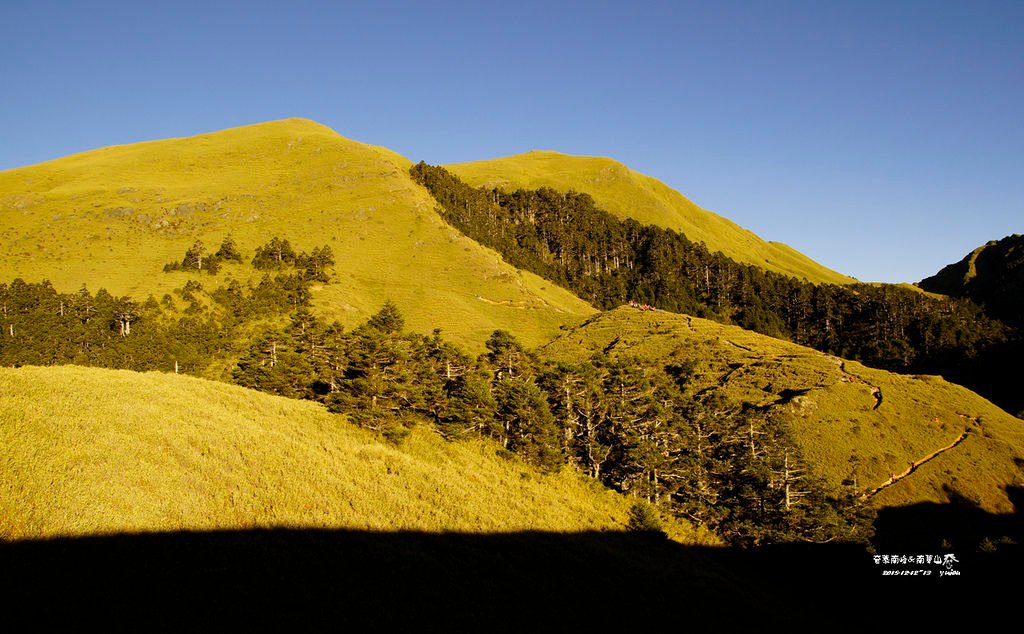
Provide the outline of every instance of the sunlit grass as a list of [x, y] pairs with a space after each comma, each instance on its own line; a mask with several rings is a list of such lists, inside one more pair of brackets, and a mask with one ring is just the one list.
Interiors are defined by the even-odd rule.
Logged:
[[[151, 293], [157, 298], [184, 284], [185, 274], [161, 274], [164, 263], [179, 260], [197, 238], [213, 251], [230, 232], [246, 257], [274, 236], [285, 238], [302, 251], [329, 244], [337, 261], [334, 280], [314, 291], [314, 304], [319, 314], [351, 326], [362, 322], [389, 298], [401, 308], [411, 329], [426, 332], [441, 326], [447, 338], [478, 351], [494, 328], [510, 329], [529, 345], [538, 345], [557, 333], [560, 324], [577, 322], [594, 310], [570, 293], [504, 263], [497, 254], [464, 237], [441, 220], [428, 193], [409, 178], [409, 162], [393, 152], [349, 140], [310, 120], [289, 119], [192, 137], [105, 148], [0, 173], [0, 279], [50, 280], [60, 291], [75, 291], [85, 282], [93, 292], [103, 286], [116, 295], [130, 294], [143, 301]], [[219, 284], [228, 275], [251, 277], [249, 267], [235, 267], [214, 278], [200, 278], [206, 286]]]
[[[631, 501], [569, 471], [544, 476], [515, 459], [499, 458], [496, 445], [481, 441], [447, 442], [425, 427], [416, 429], [400, 447], [393, 446], [313, 403], [280, 398], [221, 383], [181, 376], [65, 366], [45, 368], [0, 369], [0, 538], [13, 539], [120, 532], [237, 529], [272, 526], [338, 528], [379, 531], [413, 530], [476, 532], [625, 530]], [[674, 538], [687, 543], [717, 543], [713, 536], [676, 522], [669, 527]]]

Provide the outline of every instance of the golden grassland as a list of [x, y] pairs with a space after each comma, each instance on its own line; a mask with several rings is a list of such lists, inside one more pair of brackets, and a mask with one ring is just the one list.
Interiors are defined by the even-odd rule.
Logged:
[[[9, 540], [123, 532], [240, 529], [263, 527], [338, 528], [377, 531], [413, 530], [482, 533], [534, 530], [570, 532], [624, 530], [631, 501], [569, 471], [544, 476], [516, 460], [499, 457], [492, 442], [475, 441], [446, 442], [427, 428], [418, 428], [397, 448], [311, 402], [290, 400], [216, 382], [176, 375], [62, 366], [0, 368], [0, 538]], [[679, 522], [668, 522], [668, 533], [682, 543], [717, 544], [712, 535]]]
[[528, 153], [497, 159], [454, 164], [444, 166], [471, 185], [505, 189], [550, 187], [559, 190], [573, 190], [591, 195], [599, 206], [621, 218], [632, 218], [643, 224], [656, 225], [684, 233], [691, 241], [703, 242], [711, 251], [720, 251], [737, 261], [815, 282], [843, 284], [854, 282], [852, 278], [830, 270], [783, 243], [764, 241], [752, 232], [719, 215], [701, 208], [678, 192], [655, 179], [636, 172], [609, 158], [574, 156], [548, 151], [533, 151]]
[[883, 506], [949, 501], [951, 491], [994, 513], [1013, 511], [1004, 487], [1024, 485], [1024, 424], [973, 392], [933, 376], [907, 376], [874, 369], [750, 331], [702, 319], [668, 313], [640, 311], [624, 307], [600, 315], [579, 328], [567, 332], [543, 348], [545, 354], [564, 361], [581, 360], [603, 349], [616, 358], [666, 359], [697, 359], [698, 365], [689, 390], [695, 393], [707, 388], [720, 388], [733, 399], [763, 407], [786, 426], [810, 467], [835, 490], [852, 490], [849, 481], [856, 479], [856, 491], [865, 492], [880, 485], [968, 431], [966, 441], [915, 468], [911, 474], [878, 493], [873, 500]]
[[[424, 333], [441, 326], [447, 338], [477, 351], [497, 327], [514, 331], [524, 342], [535, 346], [552, 337], [563, 323], [577, 323], [595, 310], [567, 291], [506, 264], [497, 254], [458, 233], [436, 214], [434, 200], [408, 176], [409, 161], [391, 151], [346, 139], [309, 119], [287, 119], [191, 137], [104, 148], [0, 173], [0, 279], [50, 280], [60, 291], [75, 291], [83, 284], [143, 300], [151, 294], [158, 298], [185, 283], [186, 273], [162, 274], [164, 263], [178, 261], [197, 238], [214, 251], [225, 236], [232, 233], [246, 258], [273, 236], [285, 238], [302, 251], [328, 244], [337, 262], [333, 283], [314, 289], [316, 312], [349, 326], [362, 322], [390, 298], [403, 310], [410, 328]], [[231, 275], [252, 278], [250, 267], [233, 267], [214, 278], [201, 278], [211, 288]]]
[[[351, 141], [312, 121], [289, 119], [192, 137], [100, 149], [0, 174], [0, 281], [50, 279], [60, 291], [104, 287], [116, 295], [161, 296], [186, 283], [188, 274], [160, 272], [199, 238], [212, 250], [230, 233], [246, 255], [276, 235], [305, 250], [328, 244], [337, 262], [331, 283], [313, 288], [315, 312], [349, 326], [362, 322], [388, 299], [395, 301], [411, 330], [426, 333], [439, 326], [447, 339], [475, 352], [497, 327], [512, 331], [526, 346], [534, 347], [569, 329], [544, 348], [546, 355], [565, 360], [586, 358], [596, 351], [654, 361], [674, 356], [699, 361], [691, 390], [720, 387], [731, 397], [763, 407], [787, 427], [812, 470], [836, 490], [868, 491], [969, 431], [966, 440], [915, 469], [873, 498], [882, 507], [950, 499], [951, 490], [996, 513], [1011, 510], [1003, 487], [1024, 484], [1022, 423], [973, 393], [935, 377], [905, 376], [875, 370], [789, 343], [699, 318], [624, 308], [602, 314], [564, 289], [513, 267], [443, 222], [430, 195], [408, 176], [409, 161], [388, 150]], [[0, 369], [0, 538], [14, 539], [116, 532], [233, 529], [273, 526], [476, 532], [622, 530], [630, 502], [568, 472], [542, 476], [517, 461], [500, 458], [486, 441], [448, 443], [420, 427], [400, 447], [392, 446], [317, 406], [189, 377], [68, 367]], [[742, 262], [820, 282], [852, 282], [779, 243], [767, 243], [726, 219], [699, 208], [674, 190], [608, 159], [535, 152], [515, 157], [448, 166], [469, 183], [507, 188], [547, 186], [586, 192], [611, 213], [678, 230]], [[199, 277], [208, 290], [232, 277], [255, 279], [251, 266], [227, 265], [217, 277]], [[715, 543], [714, 536], [672, 523], [669, 533], [683, 543]]]

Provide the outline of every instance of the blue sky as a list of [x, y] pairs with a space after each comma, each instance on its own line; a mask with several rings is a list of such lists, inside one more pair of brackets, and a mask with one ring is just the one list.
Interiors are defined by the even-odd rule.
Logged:
[[866, 281], [916, 281], [989, 240], [1024, 230], [1024, 2], [869, 2], [308, 2], [52, 2], [5, 0], [0, 5], [0, 169], [9, 169], [100, 146], [193, 134], [290, 116], [310, 117], [353, 139], [388, 147], [412, 159], [441, 163], [491, 158], [537, 149], [613, 157], [670, 185], [694, 200], [769, 239], [786, 242], [826, 265]]

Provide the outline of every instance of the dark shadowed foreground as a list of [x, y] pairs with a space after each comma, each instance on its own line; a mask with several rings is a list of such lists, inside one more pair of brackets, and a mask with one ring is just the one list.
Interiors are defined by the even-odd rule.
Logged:
[[[991, 515], [962, 504], [926, 505], [883, 511], [878, 524], [883, 533], [874, 554], [855, 544], [808, 544], [749, 550], [683, 546], [648, 533], [525, 533], [491, 534], [384, 533], [316, 530], [270, 530], [119, 535], [0, 544], [4, 610], [9, 615], [25, 614], [40, 626], [51, 620], [95, 621], [113, 626], [176, 627], [216, 623], [255, 624], [284, 620], [296, 627], [360, 628], [434, 623], [491, 630], [550, 625], [606, 624], [623, 619], [635, 625], [666, 618], [680, 623], [708, 619], [717, 624], [738, 622], [812, 624], [823, 614], [843, 622], [877, 622], [883, 606], [913, 605], [912, 597], [927, 597], [932, 608], [950, 609], [967, 601], [986, 599], [993, 610], [1004, 606], [991, 591], [1016, 587], [1012, 579], [1020, 570], [1020, 515]], [[944, 554], [950, 548], [955, 555], [957, 576], [941, 575], [944, 565], [875, 564], [874, 555]], [[927, 575], [882, 575], [885, 570], [931, 570]]]

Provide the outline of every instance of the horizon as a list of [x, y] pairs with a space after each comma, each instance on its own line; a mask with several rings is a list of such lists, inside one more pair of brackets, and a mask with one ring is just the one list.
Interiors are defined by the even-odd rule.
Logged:
[[372, 7], [341, 7], [313, 2], [280, 10], [268, 4], [194, 3], [145, 8], [108, 2], [86, 8], [43, 4], [2, 7], [3, 51], [13, 63], [0, 72], [10, 96], [0, 107], [0, 170], [14, 169], [101, 147], [200, 134], [283, 118], [309, 118], [359, 142], [387, 147], [414, 161], [442, 164], [482, 160], [537, 150], [610, 157], [677, 190], [695, 203], [754, 232], [764, 240], [785, 243], [830, 268], [864, 281], [918, 282], [987, 242], [1024, 231], [1024, 161], [1019, 152], [1024, 133], [1016, 118], [1024, 98], [1019, 76], [1024, 64], [1024, 43], [1015, 33], [1024, 5], [995, 2], [967, 6], [918, 2], [821, 7], [811, 3], [645, 4], [628, 8], [605, 3], [526, 4], [512, 16], [499, 7], [389, 3]]

